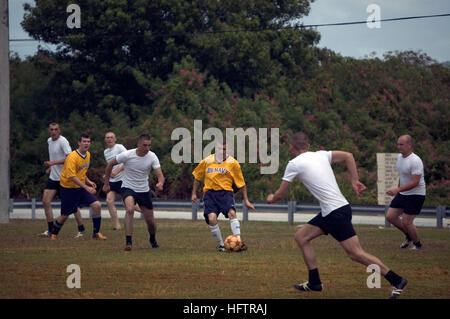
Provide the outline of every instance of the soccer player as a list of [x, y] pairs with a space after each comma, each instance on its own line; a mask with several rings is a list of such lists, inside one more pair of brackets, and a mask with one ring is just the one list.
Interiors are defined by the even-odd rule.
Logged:
[[[117, 196], [121, 194], [122, 181], [124, 165], [115, 165], [112, 170], [111, 175], [109, 182], [110, 191], [106, 195], [106, 201], [109, 212], [112, 220], [114, 224], [114, 230], [118, 230], [122, 228], [121, 227], [117, 214], [117, 209], [115, 205], [115, 200]], [[113, 132], [107, 132], [105, 135], [105, 142], [107, 147], [104, 151], [104, 156], [107, 163], [114, 159], [117, 155], [127, 150], [122, 144], [116, 144], [117, 139]]]
[[144, 134], [138, 138], [137, 148], [122, 152], [109, 162], [105, 172], [105, 178], [104, 191], [108, 193], [110, 190], [110, 185], [109, 181], [114, 166], [120, 164], [124, 164], [124, 174], [122, 180], [122, 198], [124, 202], [126, 213], [124, 222], [126, 239], [125, 247], [125, 251], [130, 251], [132, 248], [132, 236], [133, 230], [134, 208], [135, 204], [138, 204], [146, 222], [148, 231], [150, 236], [149, 241], [152, 248], [159, 248], [156, 238], [156, 223], [154, 219], [153, 207], [152, 202], [148, 179], [151, 168], [155, 171], [158, 181], [156, 185], [157, 190], [162, 191], [165, 180], [158, 158], [154, 152], [150, 151], [152, 141], [150, 135]]
[[405, 234], [405, 241], [401, 244], [400, 248], [407, 248], [413, 241], [413, 246], [412, 250], [422, 250], [422, 245], [418, 236], [416, 228], [413, 221], [420, 212], [425, 200], [426, 191], [426, 187], [424, 179], [424, 170], [422, 160], [413, 151], [413, 141], [411, 135], [403, 135], [398, 138], [397, 146], [400, 153], [397, 159], [397, 167], [399, 174], [399, 182], [398, 187], [387, 191], [387, 195], [395, 196], [391, 203], [387, 213], [387, 220]]
[[[50, 136], [47, 141], [49, 154], [49, 161], [45, 161], [44, 164], [47, 168], [46, 172], [49, 176], [44, 189], [42, 201], [47, 222], [48, 228], [49, 229], [38, 235], [41, 237], [51, 237], [53, 227], [54, 219], [51, 203], [54, 198], [60, 192], [60, 177], [64, 162], [67, 156], [72, 150], [67, 139], [60, 134], [60, 128], [58, 123], [50, 123], [48, 129]], [[78, 210], [74, 214], [78, 227], [78, 232], [75, 237], [76, 238], [82, 237], [85, 231], [80, 211]]]
[[[215, 154], [212, 154], [201, 161], [193, 172], [194, 179], [191, 200], [196, 203], [198, 202], [197, 195], [197, 191], [202, 181], [204, 181], [203, 193], [204, 209], [204, 217], [206, 222], [209, 226], [211, 232], [218, 244], [217, 252], [225, 252], [224, 243], [218, 223], [217, 218], [220, 213], [230, 220], [230, 226], [233, 234], [240, 238], [241, 234], [240, 223], [237, 217], [236, 213], [233, 189], [233, 184], [242, 191], [244, 203], [247, 207], [254, 210], [254, 206], [248, 201], [246, 186], [240, 165], [237, 160], [227, 154], [226, 142], [221, 143], [217, 143]], [[241, 251], [249, 249], [243, 241]]]
[[87, 177], [87, 172], [90, 165], [90, 152], [88, 151], [91, 141], [90, 137], [86, 134], [82, 134], [78, 140], [78, 149], [70, 153], [65, 160], [61, 175], [60, 185], [61, 203], [61, 215], [56, 220], [54, 224], [51, 237], [55, 241], [60, 231], [70, 214], [75, 213], [79, 207], [90, 206], [93, 211], [92, 222], [93, 220], [93, 238], [104, 240], [107, 238], [100, 233], [101, 221], [101, 205], [96, 196], [96, 184]]
[[344, 163], [349, 173], [352, 186], [356, 194], [360, 195], [366, 188], [359, 180], [355, 161], [351, 153], [340, 151], [325, 151], [309, 152], [310, 145], [308, 137], [304, 133], [298, 132], [291, 137], [289, 149], [295, 158], [288, 163], [279, 189], [273, 194], [268, 195], [267, 202], [274, 203], [284, 198], [290, 185], [296, 177], [300, 180], [320, 203], [321, 212], [298, 230], [295, 235], [295, 239], [301, 251], [309, 273], [309, 281], [293, 286], [300, 291], [321, 291], [323, 287], [320, 278], [314, 250], [311, 244], [312, 240], [322, 235], [331, 234], [340, 244], [351, 259], [366, 266], [374, 264], [379, 266], [380, 272], [391, 284], [393, 288], [390, 299], [398, 298], [407, 283], [406, 279], [398, 275], [385, 265], [376, 257], [363, 250], [351, 222], [352, 216], [351, 207], [339, 189], [331, 164], [336, 163]]

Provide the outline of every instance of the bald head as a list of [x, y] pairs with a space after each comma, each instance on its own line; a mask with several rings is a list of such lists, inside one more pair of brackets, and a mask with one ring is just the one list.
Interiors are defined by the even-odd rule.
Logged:
[[413, 149], [413, 140], [411, 136], [409, 135], [403, 135], [398, 138], [397, 145], [399, 152], [404, 156], [402, 157], [406, 157], [412, 153]]

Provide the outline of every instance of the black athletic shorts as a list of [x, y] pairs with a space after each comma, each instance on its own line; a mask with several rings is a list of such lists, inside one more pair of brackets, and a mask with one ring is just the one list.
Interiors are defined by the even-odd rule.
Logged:
[[356, 235], [356, 233], [354, 229], [351, 221], [352, 217], [352, 211], [350, 205], [346, 205], [329, 213], [327, 216], [323, 217], [321, 212], [307, 223], [318, 227], [324, 231], [326, 235], [330, 234], [339, 242], [343, 241]]
[[84, 189], [82, 188], [70, 188], [60, 187], [61, 205], [61, 215], [69, 215], [75, 213], [80, 208], [90, 206], [93, 202], [98, 201], [97, 197], [93, 195]]
[[425, 200], [425, 196], [423, 195], [405, 195], [398, 193], [391, 202], [390, 207], [395, 208], [402, 208], [404, 213], [410, 215], [416, 215], [420, 214], [420, 212], [423, 206]]
[[45, 188], [45, 189], [56, 190], [57, 190], [59, 194], [60, 187], [60, 183], [59, 181], [55, 181], [49, 178], [46, 183]]
[[218, 216], [221, 212], [228, 219], [228, 213], [231, 208], [236, 211], [235, 206], [234, 193], [231, 191], [221, 190], [217, 191], [213, 190], [209, 190], [203, 195], [204, 207], [204, 213], [205, 223], [209, 224], [208, 214], [214, 213]]
[[146, 192], [136, 192], [131, 189], [127, 188], [122, 188], [121, 190], [122, 200], [125, 201], [125, 200], [128, 196], [132, 196], [137, 204], [141, 207], [143, 206], [151, 210], [153, 209], [153, 206], [150, 191]]
[[110, 190], [115, 192], [119, 194], [123, 193], [122, 192], [122, 181], [119, 181], [115, 182], [111, 182], [109, 183], [110, 187]]

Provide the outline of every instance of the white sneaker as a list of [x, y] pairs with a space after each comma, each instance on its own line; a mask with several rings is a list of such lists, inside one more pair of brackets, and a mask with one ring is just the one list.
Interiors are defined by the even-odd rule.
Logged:
[[77, 235], [74, 236], [75, 239], [80, 238], [82, 238], [84, 236], [84, 232], [78, 232]]
[[45, 231], [42, 233], [38, 234], [38, 237], [44, 238], [47, 237], [51, 237], [51, 235], [47, 229], [46, 231]]

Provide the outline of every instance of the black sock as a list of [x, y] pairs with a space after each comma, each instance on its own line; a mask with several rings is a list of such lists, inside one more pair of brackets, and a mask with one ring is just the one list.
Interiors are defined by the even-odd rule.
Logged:
[[52, 228], [52, 234], [58, 235], [63, 225], [64, 224], [61, 224], [57, 221], [55, 221]]
[[126, 236], [126, 245], [132, 245], [132, 236]]
[[97, 217], [93, 217], [92, 219], [93, 223], [93, 233], [96, 234], [100, 231], [101, 223], [101, 216]]
[[418, 242], [413, 242], [414, 245], [420, 247], [422, 246], [420, 241], [416, 241]]
[[389, 270], [389, 271], [385, 276], [385, 277], [389, 282], [391, 285], [396, 286], [401, 282], [403, 278], [391, 270]]
[[52, 222], [48, 222], [48, 232], [51, 234], [53, 231], [53, 223], [54, 225], [53, 220]]
[[78, 226], [78, 231], [80, 232], [84, 232], [85, 230], [85, 228], [83, 224], [79, 225]]
[[309, 271], [309, 278], [308, 280], [309, 284], [313, 285], [317, 285], [321, 284], [319, 273], [317, 268], [310, 270]]
[[405, 233], [406, 238], [408, 241], [412, 241], [412, 240], [408, 233]]
[[154, 234], [150, 234], [150, 242], [155, 242], [156, 240], [156, 235]]

